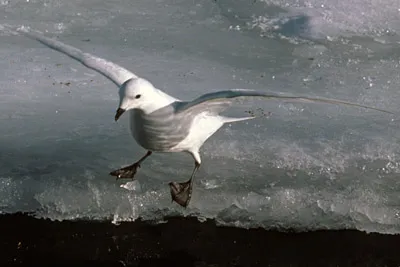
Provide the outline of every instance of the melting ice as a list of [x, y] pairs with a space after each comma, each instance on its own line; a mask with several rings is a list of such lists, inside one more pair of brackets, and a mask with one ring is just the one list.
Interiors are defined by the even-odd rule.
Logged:
[[130, 137], [126, 117], [117, 124], [112, 120], [118, 99], [116, 87], [106, 79], [69, 58], [24, 37], [14, 35], [6, 30], [10, 27], [30, 27], [84, 50], [113, 61], [151, 80], [156, 86], [181, 99], [190, 99], [210, 91], [231, 88], [248, 88], [303, 95], [337, 98], [395, 111], [399, 110], [399, 45], [400, 39], [399, 4], [396, 0], [308, 1], [279, 1], [209, 0], [181, 1], [161, 0], [151, 3], [145, 0], [96, 1], [17, 0], [0, 2], [0, 95], [0, 213], [34, 212], [37, 216], [60, 220], [79, 219], [125, 221], [143, 218], [161, 220], [164, 215], [192, 215], [201, 218], [216, 218], [219, 223], [241, 227], [292, 228], [301, 231], [320, 229], [340, 229], [347, 228], [386, 233], [400, 233], [399, 122], [397, 117], [360, 109], [326, 105], [252, 100], [237, 104], [230, 112], [243, 115], [250, 109], [267, 115], [255, 120], [226, 126], [206, 143], [202, 151], [204, 163], [198, 174], [190, 207], [185, 210], [171, 203], [167, 183], [173, 180], [186, 180], [192, 169], [192, 159], [184, 154], [157, 154], [143, 164], [134, 182], [117, 182], [108, 175], [109, 171], [137, 160], [144, 152]]

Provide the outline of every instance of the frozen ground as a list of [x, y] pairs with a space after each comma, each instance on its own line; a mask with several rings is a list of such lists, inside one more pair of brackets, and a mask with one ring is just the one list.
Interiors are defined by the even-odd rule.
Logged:
[[84, 50], [118, 63], [151, 80], [156, 86], [181, 99], [189, 99], [210, 91], [229, 88], [249, 88], [278, 92], [336, 98], [387, 109], [395, 112], [399, 110], [400, 3], [394, 0], [310, 1], [255, 1], [233, 0], [183, 1], [159, 0], [152, 4], [148, 1], [42, 0], [0, 1], [0, 212], [33, 211], [38, 216], [61, 220], [78, 218], [97, 219], [113, 218], [115, 222], [139, 218], [157, 219], [174, 214], [194, 215], [200, 218], [217, 218], [219, 222], [244, 227], [254, 226], [292, 228], [299, 230], [351, 228], [384, 233], [400, 233], [399, 117], [362, 109], [314, 104], [293, 104], [271, 101], [249, 100], [235, 106], [230, 112], [244, 115], [247, 109], [270, 111], [269, 117], [226, 126], [203, 146], [203, 164], [198, 174], [190, 207], [186, 211], [171, 202], [167, 183], [173, 180], [182, 181], [187, 179], [192, 169], [192, 159], [184, 154], [157, 154], [143, 164], [137, 176], [138, 180], [121, 188], [121, 182], [115, 182], [107, 172], [137, 160], [145, 151], [137, 146], [128, 131], [127, 117], [115, 124], [113, 117], [118, 101], [117, 88], [105, 78], [69, 58], [25, 37], [9, 34], [8, 28], [29, 27]]

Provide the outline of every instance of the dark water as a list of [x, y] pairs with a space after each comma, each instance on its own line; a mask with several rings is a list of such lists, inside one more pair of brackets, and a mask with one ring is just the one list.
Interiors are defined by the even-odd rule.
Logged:
[[215, 221], [210, 220], [200, 224], [195, 218], [168, 218], [166, 223], [153, 225], [139, 220], [132, 223], [126, 223], [116, 226], [108, 222], [67, 221], [61, 222], [52, 222], [48, 220], [39, 220], [18, 214], [0, 217], [0, 225], [4, 231], [0, 243], [0, 263], [4, 266], [24, 266], [36, 264], [43, 266], [194, 266], [333, 266], [397, 266], [400, 261], [397, 245], [400, 237], [396, 235], [367, 234], [357, 231], [348, 230], [332, 231], [320, 231], [303, 233], [268, 231], [261, 229], [243, 229], [232, 227], [215, 227]]

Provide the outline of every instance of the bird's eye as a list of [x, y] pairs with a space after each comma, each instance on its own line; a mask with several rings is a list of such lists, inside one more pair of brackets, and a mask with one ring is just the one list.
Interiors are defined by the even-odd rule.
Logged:
[[142, 96], [139, 94], [134, 97], [137, 99], [138, 99]]

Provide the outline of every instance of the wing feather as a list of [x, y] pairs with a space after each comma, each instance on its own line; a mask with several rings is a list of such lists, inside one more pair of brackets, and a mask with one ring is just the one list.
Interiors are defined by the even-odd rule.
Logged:
[[135, 74], [120, 66], [114, 63], [93, 55], [89, 53], [86, 53], [76, 48], [56, 40], [44, 36], [38, 33], [26, 31], [22, 31], [25, 35], [33, 39], [38, 41], [48, 47], [55, 50], [60, 52], [78, 61], [87, 67], [96, 71], [105, 76], [119, 87], [127, 80], [133, 78], [138, 78]]
[[[260, 97], [270, 99], [278, 99], [292, 101], [296, 101], [316, 103], [325, 103], [351, 106], [364, 108], [378, 111], [386, 113], [393, 114], [392, 112], [382, 109], [345, 101], [325, 98], [319, 98], [300, 96], [281, 95], [261, 92], [245, 89], [231, 89], [233, 90], [228, 90], [205, 94], [194, 100], [179, 106], [176, 111], [177, 113], [184, 112], [190, 112], [191, 109], [197, 109], [208, 110], [212, 112], [221, 112], [231, 105], [234, 98], [243, 97]], [[44, 36], [38, 33], [23, 31], [25, 35], [40, 42], [48, 47], [65, 54], [74, 59], [80, 62], [87, 67], [92, 69], [100, 73], [112, 81], [118, 86], [120, 86], [127, 80], [133, 78], [137, 78], [138, 76], [124, 68], [114, 63], [82, 51], [76, 48], [53, 39]]]
[[270, 99], [277, 99], [290, 101], [295, 102], [325, 103], [359, 107], [374, 110], [390, 114], [394, 114], [394, 113], [383, 109], [377, 108], [355, 103], [340, 100], [324, 98], [318, 98], [301, 96], [279, 95], [277, 94], [260, 92], [252, 90], [244, 89], [233, 89], [231, 90], [220, 91], [203, 95], [196, 99], [192, 101], [180, 106], [177, 112], [186, 112], [192, 109], [196, 109], [200, 108], [205, 110], [209, 109], [213, 111], [217, 111], [220, 112], [227, 108], [229, 104], [233, 102], [233, 99], [240, 97], [258, 97]]

